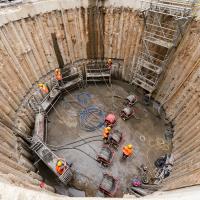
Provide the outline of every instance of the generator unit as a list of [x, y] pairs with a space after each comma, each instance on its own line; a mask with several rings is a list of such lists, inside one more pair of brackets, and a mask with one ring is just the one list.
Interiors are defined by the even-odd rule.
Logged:
[[137, 97], [134, 95], [130, 95], [127, 97], [126, 98], [123, 104], [126, 106], [133, 106], [137, 101]]
[[115, 195], [119, 186], [119, 180], [111, 175], [110, 175], [106, 173], [104, 173], [103, 178], [100, 185], [99, 186], [99, 190], [107, 196], [112, 197]]
[[109, 144], [116, 148], [118, 148], [118, 147], [121, 142], [123, 138], [123, 136], [122, 132], [121, 132], [118, 130], [111, 130], [108, 141]]
[[112, 162], [114, 155], [114, 153], [112, 149], [105, 145], [105, 146], [102, 147], [98, 155], [97, 156], [97, 161], [102, 164], [102, 165], [106, 167], [110, 165]]
[[108, 114], [105, 118], [105, 125], [108, 126], [113, 127], [116, 123], [116, 116], [113, 114], [112, 113]]
[[135, 112], [133, 108], [128, 106], [128, 107], [123, 108], [121, 111], [120, 115], [123, 120], [126, 120], [130, 118], [135, 115]]

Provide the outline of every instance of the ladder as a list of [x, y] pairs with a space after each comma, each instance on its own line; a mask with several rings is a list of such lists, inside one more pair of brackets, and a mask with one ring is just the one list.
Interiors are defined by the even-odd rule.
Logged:
[[176, 47], [180, 42], [183, 36], [184, 31], [192, 17], [192, 6], [194, 5], [194, 1], [179, 0], [142, 0], [141, 12], [144, 20], [144, 32], [142, 38], [142, 46], [138, 55], [135, 69], [132, 74], [131, 83], [136, 85], [142, 88], [147, 91], [151, 94], [156, 88], [162, 74], [165, 70]]
[[33, 136], [35, 137], [30, 138], [30, 142], [31, 144], [30, 148], [51, 170], [59, 179], [63, 184], [67, 185], [71, 180], [73, 175], [72, 171], [66, 161], [66, 168], [63, 174], [62, 175], [58, 174], [56, 170], [56, 166], [57, 162], [60, 158], [55, 155], [41, 140], [38, 136]]

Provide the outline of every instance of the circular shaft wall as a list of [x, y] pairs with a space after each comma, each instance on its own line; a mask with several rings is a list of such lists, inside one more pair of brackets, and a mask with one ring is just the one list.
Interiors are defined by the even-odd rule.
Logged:
[[[0, 150], [0, 163], [2, 175], [1, 176], [4, 180], [35, 189], [40, 189], [38, 184], [43, 178], [35, 173], [35, 168], [32, 163], [32, 158], [23, 140], [15, 134], [30, 135], [34, 120], [34, 114], [30, 108], [26, 106], [26, 99], [37, 90], [36, 84], [39, 82], [44, 82], [50, 79], [53, 70], [61, 65], [65, 66], [68, 65], [74, 67], [80, 66], [84, 67], [85, 63], [100, 58], [112, 58], [121, 64], [116, 66], [113, 71], [116, 77], [127, 81], [131, 80], [131, 75], [134, 70], [143, 30], [143, 20], [139, 16], [135, 8], [119, 7], [115, 6], [121, 4], [117, 1], [111, 1], [101, 5], [99, 11], [93, 6], [92, 1], [76, 1], [73, 5], [71, 1], [60, 1], [53, 0], [49, 1], [39, 1], [32, 4], [25, 4], [18, 7], [2, 10], [0, 14], [0, 57], [1, 61], [0, 70], [0, 90], [1, 94], [0, 99], [0, 139], [2, 143]], [[154, 96], [164, 107], [169, 121], [173, 120], [175, 127], [174, 148], [175, 164], [173, 174], [166, 180], [165, 189], [171, 189], [188, 185], [199, 184], [200, 171], [199, 166], [199, 123], [200, 119], [199, 112], [200, 108], [199, 101], [199, 77], [200, 39], [199, 22], [193, 21], [183, 39], [166, 71], [165, 75]], [[47, 190], [53, 191], [52, 187], [46, 186]], [[19, 178], [23, 175], [23, 181]], [[125, 6], [128, 1], [124, 1]], [[7, 167], [4, 166], [6, 161]]]

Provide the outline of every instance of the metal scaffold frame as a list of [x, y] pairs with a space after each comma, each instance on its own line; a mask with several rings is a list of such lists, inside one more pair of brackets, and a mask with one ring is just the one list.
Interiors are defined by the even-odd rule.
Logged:
[[107, 83], [111, 84], [111, 70], [105, 65], [107, 64], [103, 62], [105, 61], [99, 61], [101, 62], [95, 61], [97, 62], [87, 64], [85, 67], [86, 82], [86, 86], [89, 82], [109, 82]]
[[192, 9], [196, 1], [192, 0], [143, 0], [141, 6], [141, 11], [144, 21], [144, 32], [142, 38], [142, 46], [137, 59], [136, 66], [132, 76], [131, 83], [141, 87], [147, 91], [151, 94], [155, 90], [159, 80], [161, 74], [165, 69], [169, 62], [173, 51], [175, 47], [179, 44], [189, 22], [192, 18]]
[[31, 95], [27, 100], [29, 106], [34, 112], [36, 114], [40, 112], [44, 112], [47, 114], [56, 103], [58, 101], [64, 91], [71, 89], [74, 87], [79, 87], [80, 84], [83, 84], [83, 76], [80, 67], [77, 67], [75, 71], [69, 71], [72, 69], [68, 68], [63, 68], [62, 71], [63, 76], [61, 77], [63, 78], [61, 83], [59, 84], [57, 80], [55, 78], [53, 74], [50, 80], [50, 83], [47, 84], [49, 88], [49, 93], [47, 94], [43, 94], [43, 99], [39, 98], [40, 95], [37, 93], [41, 93], [40, 92], [38, 87], [38, 91]]

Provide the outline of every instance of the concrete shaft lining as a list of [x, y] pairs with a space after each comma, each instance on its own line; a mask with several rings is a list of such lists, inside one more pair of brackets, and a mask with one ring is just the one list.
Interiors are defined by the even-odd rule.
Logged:
[[[33, 189], [39, 189], [38, 182], [43, 179], [37, 175], [33, 166], [29, 152], [25, 148], [26, 144], [13, 134], [13, 130], [14, 121], [19, 124], [18, 128], [25, 134], [29, 134], [34, 121], [34, 116], [32, 110], [21, 107], [21, 103], [24, 98], [29, 92], [31, 88], [36, 89], [34, 85], [38, 80], [48, 79], [48, 77], [58, 64], [51, 39], [51, 33], [55, 33], [57, 37], [59, 47], [65, 64], [72, 63], [84, 59], [94, 59], [100, 57], [102, 53], [100, 50], [101, 43], [98, 37], [99, 29], [94, 24], [98, 25], [100, 21], [96, 22], [91, 18], [93, 10], [87, 7], [93, 1], [77, 1], [73, 2], [69, 0], [61, 1], [52, 0], [48, 1], [38, 1], [21, 5], [16, 8], [8, 8], [0, 11], [0, 50], [1, 66], [0, 83], [1, 99], [0, 104], [1, 112], [0, 116], [1, 120], [1, 138], [2, 144], [0, 148], [1, 156], [0, 163], [3, 169], [2, 174], [11, 174], [2, 178], [12, 180], [17, 185], [21, 185]], [[199, 112], [200, 108], [199, 99], [199, 71], [200, 45], [199, 20], [194, 20], [191, 24], [182, 42], [179, 46], [154, 96], [156, 100], [163, 104], [169, 121], [172, 120], [175, 126], [174, 149], [175, 163], [175, 168], [171, 176], [164, 185], [164, 189], [170, 189], [199, 184], [200, 171], [199, 166], [199, 125], [200, 117]], [[113, 1], [105, 1], [104, 31], [105, 35], [103, 56], [107, 58], [110, 57], [123, 60], [123, 64], [116, 73], [120, 73], [123, 80], [129, 80], [130, 71], [134, 70], [134, 65], [140, 45], [140, 41], [143, 28], [143, 23], [141, 18], [137, 14], [138, 2], [125, 0], [121, 1]], [[15, 164], [12, 163], [8, 164], [10, 168], [5, 169], [4, 159], [11, 159]], [[22, 183], [20, 178], [25, 172], [27, 173], [26, 182]], [[91, 54], [88, 49], [95, 48], [96, 50]], [[53, 189], [47, 186], [47, 190], [53, 191]], [[91, 15], [87, 15], [88, 11]]]

